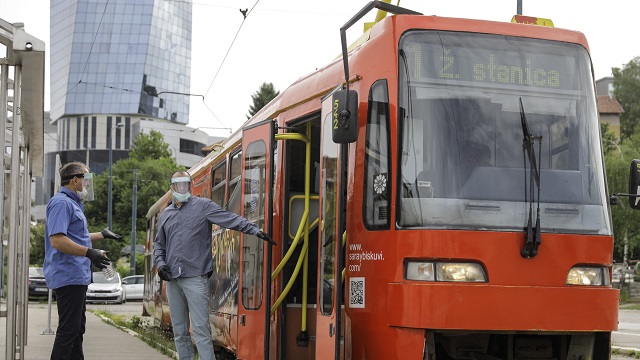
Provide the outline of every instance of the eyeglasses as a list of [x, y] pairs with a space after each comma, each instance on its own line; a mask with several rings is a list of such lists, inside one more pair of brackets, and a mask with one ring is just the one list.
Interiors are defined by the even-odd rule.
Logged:
[[61, 180], [71, 180], [76, 177], [81, 178], [85, 180], [89, 180], [93, 178], [93, 173], [89, 172], [87, 173], [82, 173], [70, 175], [66, 176], [61, 178]]

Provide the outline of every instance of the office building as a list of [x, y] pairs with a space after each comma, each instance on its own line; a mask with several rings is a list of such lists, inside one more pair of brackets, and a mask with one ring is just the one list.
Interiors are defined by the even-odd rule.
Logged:
[[47, 133], [49, 148], [45, 149], [45, 172], [42, 195], [37, 197], [37, 204], [46, 203], [53, 192], [56, 155], [60, 155], [62, 164], [72, 161], [88, 162], [91, 169], [98, 174], [109, 169], [109, 148], [111, 148], [113, 162], [126, 157], [136, 137], [140, 132], [159, 131], [163, 134], [178, 164], [189, 167], [195, 164], [204, 155], [200, 149], [218, 140], [203, 131], [187, 127], [189, 119], [192, 7], [190, 2], [157, 0], [58, 0], [50, 2], [50, 69], [51, 99], [50, 112], [51, 124], [56, 129], [55, 133]]

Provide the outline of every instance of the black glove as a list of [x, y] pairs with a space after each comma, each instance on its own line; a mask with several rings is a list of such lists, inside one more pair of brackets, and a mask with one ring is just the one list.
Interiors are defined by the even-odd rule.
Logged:
[[91, 248], [87, 250], [86, 257], [89, 258], [94, 266], [101, 270], [105, 268], [109, 265], [111, 264], [111, 262], [109, 258], [105, 255], [104, 255], [98, 250]]
[[159, 268], [158, 269], [158, 274], [161, 279], [165, 281], [171, 281], [171, 273], [168, 267], [169, 266], [164, 265]]
[[262, 231], [259, 231], [255, 236], [267, 242], [272, 245], [277, 245], [277, 243], [266, 233]]
[[123, 238], [123, 236], [118, 234], [113, 233], [108, 227], [101, 231], [101, 233], [106, 240], [107, 238], [119, 240]]

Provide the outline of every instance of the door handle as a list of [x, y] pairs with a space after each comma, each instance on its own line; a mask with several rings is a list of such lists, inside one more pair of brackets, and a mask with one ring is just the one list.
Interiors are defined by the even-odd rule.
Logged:
[[245, 316], [244, 314], [240, 316], [240, 324], [241, 326], [245, 326]]
[[329, 334], [330, 338], [331, 336], [332, 338], [335, 333], [334, 323], [330, 323], [329, 330]]

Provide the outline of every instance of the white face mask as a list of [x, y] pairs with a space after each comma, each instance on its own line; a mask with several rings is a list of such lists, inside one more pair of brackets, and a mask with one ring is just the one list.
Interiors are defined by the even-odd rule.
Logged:
[[85, 198], [88, 194], [88, 188], [85, 186], [83, 186], [82, 189], [82, 191], [76, 191], [76, 193], [81, 200]]
[[173, 192], [173, 198], [178, 202], [186, 202], [190, 199], [191, 195], [190, 192], [188, 192], [183, 194], [175, 192]]

